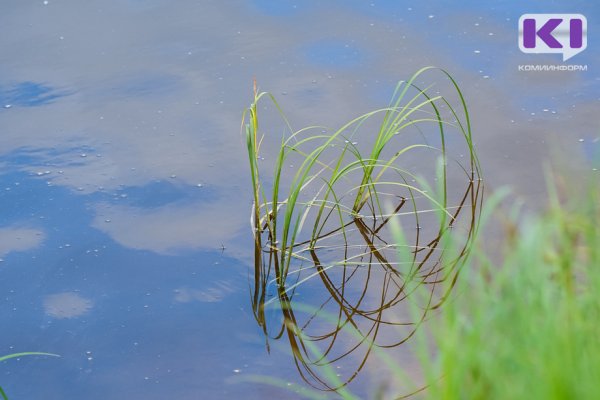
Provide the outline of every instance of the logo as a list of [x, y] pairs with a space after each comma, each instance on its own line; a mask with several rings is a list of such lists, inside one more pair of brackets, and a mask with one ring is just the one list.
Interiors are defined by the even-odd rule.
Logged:
[[587, 21], [586, 17], [580, 14], [523, 14], [519, 20], [519, 47], [522, 52], [527, 53], [561, 53], [563, 57], [564, 62], [587, 48]]

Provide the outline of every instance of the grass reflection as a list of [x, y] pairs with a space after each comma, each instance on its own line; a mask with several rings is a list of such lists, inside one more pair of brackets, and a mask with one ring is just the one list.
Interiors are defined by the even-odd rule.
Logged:
[[[312, 126], [294, 132], [274, 98], [268, 93], [259, 93], [255, 85], [254, 101], [244, 115], [243, 125], [246, 135], [254, 195], [252, 222], [255, 242], [254, 271], [251, 287], [254, 317], [265, 335], [268, 350], [272, 341], [286, 338], [302, 379], [316, 389], [334, 391], [351, 398], [344, 386], [356, 378], [374, 351], [398, 346], [410, 339], [431, 310], [438, 308], [451, 290], [477, 231], [483, 188], [479, 164], [474, 150], [467, 106], [454, 79], [443, 70], [423, 68], [408, 81], [399, 83], [389, 106], [359, 116], [333, 132]], [[259, 127], [258, 104], [267, 99], [277, 108], [291, 134], [283, 138], [269, 179], [264, 179], [260, 147], [264, 137]], [[453, 107], [448, 99], [440, 95], [431, 95], [417, 84], [424, 73], [439, 71], [454, 90], [459, 108]], [[434, 188], [405, 166], [406, 160], [429, 156], [438, 185]], [[449, 255], [442, 240], [456, 229], [461, 231], [462, 244]], [[447, 143], [450, 138], [469, 156], [460, 163], [449, 155]], [[420, 310], [419, 316], [409, 311], [404, 303], [409, 300]], [[417, 287], [427, 287], [427, 296], [412, 296]], [[415, 131], [422, 141], [406, 140]], [[288, 174], [287, 164], [298, 165]], [[399, 225], [415, 229], [393, 229]], [[451, 173], [453, 186], [447, 185]]]

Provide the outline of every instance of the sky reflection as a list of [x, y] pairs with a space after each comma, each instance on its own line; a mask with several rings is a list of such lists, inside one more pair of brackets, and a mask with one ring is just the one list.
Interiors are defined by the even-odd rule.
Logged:
[[[269, 355], [250, 309], [247, 277], [253, 251], [249, 225], [251, 197], [244, 141], [240, 133], [241, 112], [251, 101], [253, 79], [277, 97], [295, 128], [316, 124], [335, 127], [361, 113], [386, 105], [398, 80], [407, 78], [424, 65], [436, 65], [448, 69], [462, 85], [472, 116], [475, 139], [488, 189], [508, 184], [534, 208], [545, 193], [544, 163], [577, 177], [598, 177], [600, 149], [598, 115], [598, 42], [591, 37], [587, 50], [569, 61], [590, 65], [585, 73], [526, 73], [516, 70], [520, 63], [560, 64], [560, 57], [524, 54], [518, 51], [516, 21], [524, 12], [562, 12], [566, 8], [588, 15], [590, 36], [598, 30], [598, 5], [591, 2], [488, 3], [469, 1], [450, 7], [444, 1], [406, 3], [397, 1], [311, 3], [251, 1], [245, 2], [94, 1], [47, 1], [5, 3], [0, 6], [2, 64], [0, 68], [0, 288], [3, 332], [0, 353], [35, 350], [62, 354], [60, 359], [31, 358], [0, 364], [0, 384], [13, 398], [40, 398], [49, 394], [58, 399], [260, 398], [295, 398], [293, 393], [262, 385], [225, 383], [239, 373], [274, 373], [287, 382], [299, 382], [288, 348], [277, 343]], [[274, 121], [263, 144], [263, 154], [274, 154], [284, 129]], [[363, 394], [379, 384], [383, 374], [374, 366], [356, 389]], [[436, 90], [445, 91], [444, 84], [436, 82]]]

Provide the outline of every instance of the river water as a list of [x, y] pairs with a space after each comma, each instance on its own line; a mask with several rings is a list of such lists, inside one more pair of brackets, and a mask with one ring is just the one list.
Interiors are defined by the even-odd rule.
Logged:
[[[0, 273], [0, 355], [24, 351], [44, 351], [59, 354], [61, 358], [25, 357], [0, 363], [0, 385], [12, 399], [162, 399], [297, 398], [296, 387], [308, 387], [297, 371], [287, 338], [269, 341], [269, 348], [253, 313], [251, 301], [254, 251], [250, 221], [252, 197], [245, 140], [239, 130], [242, 113], [252, 100], [253, 80], [276, 97], [295, 128], [316, 124], [336, 127], [362, 113], [386, 105], [398, 80], [406, 79], [423, 66], [434, 65], [448, 70], [461, 86], [470, 112], [473, 131], [487, 191], [506, 185], [531, 208], [538, 208], [545, 200], [544, 167], [561, 173], [570, 180], [598, 179], [600, 160], [598, 41], [594, 40], [600, 9], [593, 1], [554, 1], [550, 3], [480, 2], [333, 1], [329, 2], [261, 1], [76, 1], [40, 0], [0, 4]], [[567, 10], [587, 16], [590, 36], [588, 48], [565, 63], [558, 54], [523, 54], [518, 47], [518, 20], [523, 13], [555, 13]], [[383, 385], [399, 390], [374, 358], [370, 358], [350, 389], [365, 399]], [[587, 65], [586, 71], [522, 71], [521, 65]], [[277, 126], [264, 140], [265, 158], [278, 145], [282, 132]], [[278, 378], [285, 388], [243, 380], [251, 374]], [[395, 356], [410, 374], [419, 375], [409, 350]], [[443, 93], [450, 87], [435, 73], [424, 81]], [[354, 370], [356, 360], [349, 360], [338, 369]]]

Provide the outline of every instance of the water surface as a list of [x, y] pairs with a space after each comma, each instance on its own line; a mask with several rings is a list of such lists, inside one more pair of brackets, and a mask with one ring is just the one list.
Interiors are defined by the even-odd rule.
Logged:
[[[522, 13], [573, 11], [587, 15], [590, 35], [597, 31], [598, 5], [583, 1], [525, 5], [509, 2], [449, 4], [445, 2], [266, 2], [70, 1], [48, 0], [1, 4], [0, 71], [0, 312], [0, 354], [24, 351], [45, 351], [60, 354], [61, 358], [25, 358], [0, 364], [0, 383], [11, 398], [98, 399], [296, 398], [295, 392], [255, 383], [233, 383], [231, 378], [251, 373], [273, 376], [295, 385], [302, 385], [286, 340], [272, 342], [270, 352], [252, 313], [249, 277], [253, 269], [253, 244], [249, 223], [252, 197], [240, 117], [252, 98], [252, 78], [278, 98], [295, 128], [315, 124], [335, 127], [359, 114], [386, 105], [396, 83], [428, 64], [442, 67], [454, 74], [466, 95], [487, 188], [511, 184], [533, 209], [544, 201], [544, 164], [575, 177], [599, 177], [600, 133], [597, 121], [599, 87], [597, 42], [591, 36], [588, 49], [568, 62], [589, 65], [585, 72], [518, 72], [518, 64], [561, 64], [560, 56], [523, 54], [517, 49], [517, 20]], [[365, 398], [387, 379], [374, 360], [366, 365], [354, 390]], [[284, 131], [275, 123], [262, 148], [266, 157], [274, 151]], [[407, 349], [396, 357], [412, 372], [414, 360]], [[440, 81], [434, 91], [449, 88]]]

